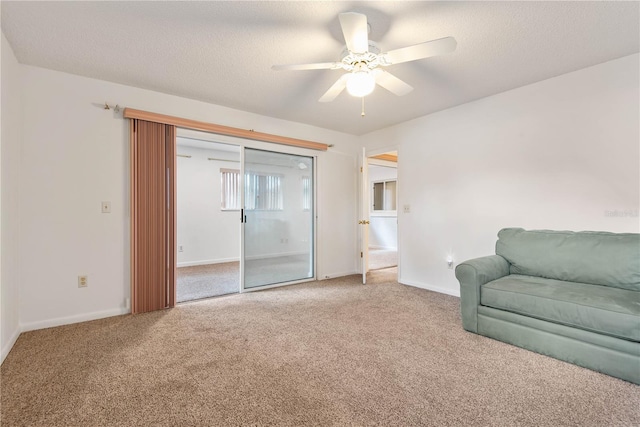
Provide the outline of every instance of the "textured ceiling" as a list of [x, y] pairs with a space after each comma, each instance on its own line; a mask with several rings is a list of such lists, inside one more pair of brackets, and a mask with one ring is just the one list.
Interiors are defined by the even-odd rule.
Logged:
[[[28, 64], [195, 99], [247, 111], [359, 135], [440, 110], [640, 51], [639, 2], [233, 2], [2, 2], [2, 29], [21, 63]], [[459, 45], [453, 54], [392, 66], [386, 69], [416, 88], [413, 92], [399, 98], [379, 87], [366, 100], [366, 117], [360, 118], [360, 100], [343, 93], [331, 104], [316, 101], [342, 73], [335, 70], [294, 71], [271, 71], [272, 64], [338, 61], [344, 44], [337, 15], [348, 10], [367, 14], [371, 27], [370, 38], [385, 51], [447, 36], [455, 37]]]

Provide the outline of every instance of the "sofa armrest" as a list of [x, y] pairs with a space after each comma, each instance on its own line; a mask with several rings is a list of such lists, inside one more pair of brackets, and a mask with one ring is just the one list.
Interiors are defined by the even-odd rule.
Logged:
[[462, 320], [464, 329], [472, 332], [477, 333], [477, 308], [480, 304], [480, 286], [509, 274], [509, 263], [502, 256], [496, 255], [491, 255], [466, 261], [458, 265], [455, 270], [456, 277], [460, 283], [461, 307]]

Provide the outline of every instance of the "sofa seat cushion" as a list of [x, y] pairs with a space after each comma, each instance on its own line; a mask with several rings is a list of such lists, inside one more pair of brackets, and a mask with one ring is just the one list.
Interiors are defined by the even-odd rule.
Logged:
[[481, 289], [481, 305], [503, 310], [540, 319], [633, 341], [640, 342], [640, 292], [604, 286], [563, 281], [523, 275], [509, 275], [483, 285]]

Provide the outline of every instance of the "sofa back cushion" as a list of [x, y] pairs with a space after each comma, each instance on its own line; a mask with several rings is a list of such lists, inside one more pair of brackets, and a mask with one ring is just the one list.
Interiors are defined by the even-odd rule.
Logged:
[[640, 291], [640, 234], [626, 233], [554, 231], [544, 230], [527, 231], [520, 228], [505, 228], [498, 233], [499, 238], [496, 244], [496, 253], [506, 259], [510, 264], [510, 273], [568, 281], [608, 286]]

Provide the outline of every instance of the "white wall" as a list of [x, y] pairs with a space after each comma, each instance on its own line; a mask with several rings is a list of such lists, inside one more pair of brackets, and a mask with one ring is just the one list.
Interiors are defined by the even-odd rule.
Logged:
[[[239, 211], [221, 211], [221, 182], [220, 169], [239, 169], [240, 153], [181, 146], [178, 138], [178, 153], [192, 156], [189, 158], [177, 157], [177, 245], [183, 247], [177, 258], [178, 266], [201, 265], [224, 262], [238, 261], [240, 256], [240, 230]], [[207, 158], [235, 160], [238, 162], [211, 161]]]
[[[389, 250], [397, 249], [397, 212], [378, 212], [370, 210], [369, 241], [369, 248], [391, 249]], [[392, 167], [369, 164], [368, 174], [369, 184], [369, 189], [373, 189], [373, 183], [383, 181], [397, 179], [397, 167]], [[373, 204], [373, 193], [370, 193], [369, 200], [371, 207]]]
[[616, 232], [639, 232], [640, 158], [639, 55], [635, 54], [426, 116], [361, 137], [370, 151], [391, 144], [398, 145], [399, 165], [399, 206], [410, 205], [411, 213], [399, 213], [400, 282], [459, 295], [459, 285], [452, 270], [447, 268], [446, 259], [450, 252], [456, 264], [471, 258], [493, 254], [497, 231], [504, 227], [520, 227], [531, 229], [602, 230]]
[[[102, 109], [103, 102], [247, 129], [311, 140], [336, 145], [328, 152], [318, 153], [319, 170], [319, 234], [326, 237], [319, 244], [319, 277], [354, 273], [356, 269], [356, 167], [357, 137], [315, 127], [266, 117], [192, 100], [34, 67], [21, 65], [24, 81], [24, 112], [23, 147], [21, 207], [22, 224], [21, 247], [21, 319], [24, 329], [39, 328], [128, 312], [124, 300], [129, 297], [129, 192], [128, 123], [117, 113]], [[112, 201], [112, 214], [100, 214], [100, 201]], [[79, 274], [88, 274], [89, 286], [83, 289], [76, 287]]]
[[20, 332], [19, 321], [19, 309], [20, 305], [19, 284], [20, 277], [19, 268], [19, 254], [20, 250], [19, 229], [20, 209], [19, 205], [20, 183], [20, 146], [22, 118], [21, 114], [22, 104], [21, 98], [22, 80], [20, 76], [20, 67], [8, 42], [2, 33], [1, 40], [1, 66], [0, 81], [1, 103], [0, 115], [1, 127], [0, 145], [1, 171], [1, 218], [0, 239], [1, 243], [0, 276], [1, 284], [0, 301], [0, 334], [1, 356], [0, 363], [4, 360], [15, 342]]
[[397, 249], [397, 215], [386, 214], [384, 215], [376, 215], [370, 216], [369, 237], [369, 248], [378, 249], [394, 250]]
[[[355, 273], [359, 270], [360, 250], [357, 241], [357, 226], [359, 193], [357, 179], [359, 171], [357, 151], [353, 156], [345, 152], [336, 152], [329, 156], [322, 156], [318, 158], [317, 179], [318, 229], [317, 233], [319, 237], [317, 242], [318, 278], [324, 279], [342, 276]], [[330, 270], [323, 266], [334, 266]], [[352, 143], [354, 147], [359, 148], [356, 143]], [[349, 231], [343, 234], [342, 230]]]

